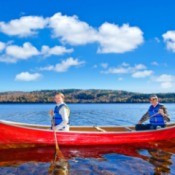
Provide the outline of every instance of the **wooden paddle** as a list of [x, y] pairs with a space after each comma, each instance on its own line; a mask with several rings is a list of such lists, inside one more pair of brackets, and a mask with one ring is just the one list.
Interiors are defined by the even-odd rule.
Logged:
[[59, 147], [56, 133], [55, 123], [53, 118], [54, 117], [50, 115], [51, 119], [52, 127], [54, 135], [55, 147], [55, 161], [57, 156], [61, 159], [64, 160], [65, 159], [64, 156]]
[[[55, 153], [53, 161], [50, 166], [49, 169], [49, 174], [55, 174], [56, 170], [57, 172], [59, 168], [61, 170], [63, 169], [64, 171], [64, 165], [66, 161], [66, 160], [61, 150], [60, 151], [60, 146], [59, 148], [56, 132], [56, 130], [54, 126], [54, 121], [52, 116], [52, 128], [54, 133], [55, 149]], [[59, 159], [56, 158], [58, 157]]]
[[[63, 172], [65, 171], [65, 165], [67, 161], [66, 160], [62, 152], [59, 147], [56, 133], [55, 123], [53, 117], [53, 116], [50, 112], [49, 115], [51, 118], [51, 122], [54, 135], [55, 147], [55, 153], [53, 161], [50, 166], [48, 170], [48, 173], [51, 174], [57, 174], [57, 171], [60, 175], [59, 171], [60, 173], [60, 171]], [[56, 158], [58, 157], [59, 159]]]

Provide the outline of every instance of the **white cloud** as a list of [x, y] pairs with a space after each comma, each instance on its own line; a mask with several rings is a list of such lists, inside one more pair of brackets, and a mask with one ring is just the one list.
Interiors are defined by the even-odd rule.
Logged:
[[41, 76], [42, 75], [38, 73], [34, 73], [32, 74], [28, 72], [22, 72], [19, 74], [17, 74], [15, 80], [18, 81], [34, 81], [38, 80]]
[[61, 46], [55, 46], [51, 48], [48, 46], [44, 45], [43, 47], [42, 45], [41, 53], [46, 56], [57, 55], [62, 55], [68, 53], [72, 53], [73, 51], [73, 49], [66, 49], [65, 47]]
[[130, 67], [127, 68], [123, 67], [110, 67], [108, 70], [104, 71], [102, 71], [102, 73], [109, 74], [125, 74], [130, 72]]
[[175, 83], [175, 76], [166, 74], [163, 74], [155, 78], [155, 81], [160, 83], [160, 86], [164, 89], [169, 89], [173, 87], [174, 87]]
[[[43, 29], [47, 27], [51, 28], [53, 32], [53, 36], [59, 39], [62, 43], [66, 43], [72, 45], [83, 45], [91, 43], [97, 43], [99, 47], [97, 53], [122, 53], [134, 50], [135, 49], [144, 42], [143, 33], [139, 27], [135, 26], [131, 26], [127, 24], [123, 24], [122, 26], [117, 26], [119, 25], [106, 22], [102, 24], [99, 28], [92, 27], [87, 23], [83, 21], [79, 20], [78, 16], [71, 16], [63, 15], [60, 13], [55, 13], [53, 16], [45, 18], [38, 16], [24, 16], [20, 18], [9, 21], [8, 23], [4, 22], [0, 22], [0, 31], [8, 35], [14, 35], [22, 37], [30, 36], [36, 34], [39, 29]], [[49, 48], [50, 52], [48, 54], [54, 54], [58, 55], [58, 48]], [[49, 49], [47, 48], [43, 48], [43, 52]]]
[[146, 66], [142, 64], [136, 64], [135, 66], [131, 66], [127, 63], [122, 63], [122, 64], [116, 67], [110, 67], [106, 70], [100, 72], [102, 73], [109, 74], [132, 74], [130, 75], [134, 78], [144, 78], [152, 75], [153, 73], [153, 71], [151, 70], [147, 70]]
[[122, 25], [124, 26], [119, 27], [118, 25], [112, 24], [105, 22], [107, 23], [102, 24], [100, 28], [99, 29], [99, 35], [98, 40], [100, 44], [100, 48], [98, 50], [99, 53], [122, 53], [136, 49], [139, 45], [143, 43], [143, 34], [141, 30], [137, 27], [131, 27], [127, 24]]
[[155, 61], [151, 63], [151, 65], [156, 66], [160, 65], [159, 64], [159, 63]]
[[1, 52], [5, 49], [6, 45], [4, 42], [0, 42], [0, 52]]
[[101, 67], [103, 68], [107, 68], [108, 66], [108, 64], [106, 63], [101, 63]]
[[44, 17], [32, 16], [24, 16], [19, 19], [15, 19], [10, 21], [11, 22], [6, 23], [4, 22], [0, 22], [0, 31], [8, 35], [14, 35], [22, 37], [24, 37], [36, 34], [36, 30], [41, 29], [42, 29], [46, 26], [47, 22], [47, 19], [42, 18]]
[[69, 16], [63, 15], [60, 13], [56, 13], [56, 14], [52, 16], [49, 20], [49, 27], [53, 29], [53, 36], [56, 37], [60, 38], [62, 42], [68, 43], [72, 45], [82, 45], [90, 43], [97, 43], [101, 46], [98, 49], [98, 53], [122, 53], [136, 49], [139, 45], [143, 43], [143, 33], [140, 28], [136, 27], [132, 27], [127, 24], [123, 24], [120, 28], [118, 25], [105, 22], [97, 29], [92, 27], [88, 24], [85, 22], [79, 20], [77, 16]]
[[151, 70], [145, 70], [141, 71], [138, 71], [133, 73], [132, 76], [134, 78], [144, 78], [152, 75], [153, 73], [153, 71]]
[[132, 67], [131, 65], [130, 67], [130, 64], [123, 62], [125, 63], [123, 63], [120, 65], [116, 67], [111, 67], [107, 69], [109, 70], [102, 71], [102, 73], [113, 74], [123, 74], [137, 72], [135, 71], [146, 69], [146, 66], [142, 64], [138, 64]]
[[72, 53], [73, 51], [73, 49], [66, 49], [65, 47], [61, 46], [55, 46], [51, 48], [49, 46], [43, 45], [40, 51], [30, 43], [29, 42], [25, 42], [22, 46], [12, 45], [10, 44], [12, 43], [7, 43], [7, 44], [0, 42], [0, 52], [2, 48], [2, 52], [4, 49], [4, 54], [1, 54], [0, 57], [0, 62], [13, 63], [15, 63], [20, 60], [26, 60], [34, 56], [36, 56], [40, 55], [48, 57], [52, 55], [62, 55], [68, 53]]
[[9, 63], [16, 63], [17, 61], [18, 60], [14, 58], [4, 54], [5, 55], [0, 55], [0, 62]]
[[24, 43], [22, 47], [16, 45], [12, 45], [8, 46], [7, 45], [6, 52], [7, 55], [12, 57], [17, 60], [18, 59], [28, 59], [30, 57], [34, 56], [39, 55], [39, 52], [31, 43], [27, 42], [25, 43]]
[[39, 69], [42, 70], [53, 71], [60, 72], [64, 72], [68, 71], [68, 69], [72, 67], [76, 67], [81, 65], [84, 64], [84, 61], [80, 61], [77, 59], [75, 59], [71, 57], [69, 59], [68, 57], [65, 61], [64, 59], [61, 63], [55, 65], [55, 66], [52, 65], [45, 67]]
[[166, 45], [167, 49], [173, 52], [175, 52], [175, 31], [168, 31], [162, 35], [165, 43], [166, 43]]
[[55, 72], [55, 66], [51, 65], [48, 66], [39, 68], [39, 70], [44, 71], [53, 71], [54, 70]]
[[139, 64], [135, 65], [134, 69], [137, 70], [141, 70], [146, 69], [146, 66], [142, 64]]
[[81, 45], [94, 42], [96, 37], [96, 31], [85, 22], [79, 20], [77, 16], [69, 16], [63, 15], [60, 13], [55, 13], [49, 20], [49, 25], [53, 30], [54, 37], [58, 37], [61, 38], [62, 42], [65, 42], [74, 45]]

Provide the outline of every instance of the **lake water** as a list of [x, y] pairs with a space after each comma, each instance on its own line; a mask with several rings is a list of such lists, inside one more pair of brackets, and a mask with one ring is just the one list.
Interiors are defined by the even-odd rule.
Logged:
[[[137, 175], [170, 174], [175, 175], [175, 142], [173, 141], [170, 143], [165, 143], [161, 147], [155, 146], [150, 148], [146, 145], [142, 146], [134, 145], [123, 145], [110, 147], [74, 148], [61, 148], [61, 149], [67, 160], [61, 168], [54, 171], [50, 168], [54, 159], [54, 148], [37, 148], [27, 149], [5, 150], [0, 150], [0, 175], [32, 175], [55, 174], [87, 175], [126, 175]], [[137, 123], [141, 116], [145, 113], [149, 106], [149, 104], [68, 104], [71, 110], [70, 125], [83, 125], [81, 126], [89, 125], [108, 125], [112, 126], [117, 125], [133, 125]], [[0, 104], [0, 119], [21, 122], [39, 124], [50, 125], [50, 119], [47, 112], [54, 107], [54, 104]], [[175, 123], [175, 104], [165, 104], [171, 117], [171, 121]]]

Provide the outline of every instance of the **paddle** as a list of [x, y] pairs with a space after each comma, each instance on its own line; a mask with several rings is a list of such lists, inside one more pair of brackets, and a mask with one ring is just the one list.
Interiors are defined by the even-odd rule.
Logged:
[[[136, 132], [137, 131], [142, 130], [155, 129], [159, 127], [161, 126], [156, 126], [155, 128], [151, 125], [150, 124], [146, 125], [142, 124], [143, 123], [139, 123], [135, 125]], [[149, 115], [149, 119], [153, 118], [154, 117], [159, 114], [160, 114], [159, 110], [158, 112], [150, 116]]]
[[159, 114], [159, 112], [156, 113], [149, 117], [150, 118], [151, 118]]
[[53, 116], [51, 120], [52, 122], [52, 127], [54, 135], [55, 147], [56, 150], [55, 155], [55, 159], [57, 156], [57, 154], [60, 159], [64, 159], [64, 156], [59, 147], [57, 138], [55, 126], [53, 125], [55, 125], [54, 122]]
[[154, 117], [160, 113], [158, 112], [154, 114], [149, 117], [150, 120], [153, 116]]

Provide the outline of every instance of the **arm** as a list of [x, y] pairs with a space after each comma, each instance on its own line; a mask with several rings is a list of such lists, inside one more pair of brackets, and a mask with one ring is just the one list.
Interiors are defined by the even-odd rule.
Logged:
[[61, 114], [62, 118], [63, 121], [58, 125], [56, 127], [57, 130], [61, 129], [67, 125], [69, 121], [69, 117], [68, 112], [65, 106], [61, 107], [61, 108], [59, 112]]
[[52, 117], [54, 116], [54, 111], [51, 109], [49, 112], [49, 116]]
[[163, 117], [166, 122], [170, 122], [170, 118], [168, 112], [167, 113], [167, 108], [163, 105], [162, 105], [159, 112]]
[[144, 122], [149, 119], [149, 115], [147, 111], [141, 118], [138, 123], [138, 124], [142, 124]]

